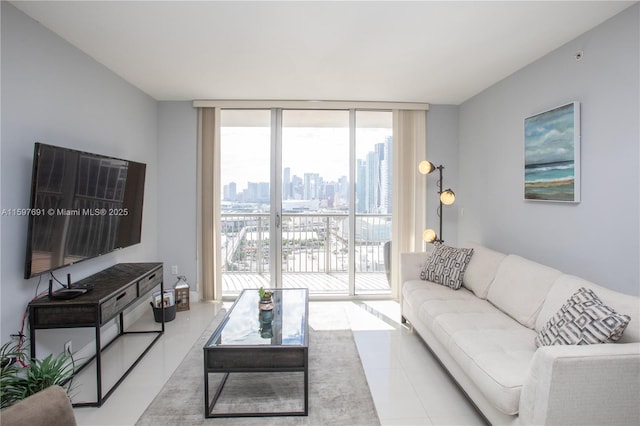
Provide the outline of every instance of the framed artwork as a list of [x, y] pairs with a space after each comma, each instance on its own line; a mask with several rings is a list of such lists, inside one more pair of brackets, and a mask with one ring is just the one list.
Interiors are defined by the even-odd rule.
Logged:
[[580, 203], [580, 105], [577, 101], [543, 112], [524, 119], [524, 200]]

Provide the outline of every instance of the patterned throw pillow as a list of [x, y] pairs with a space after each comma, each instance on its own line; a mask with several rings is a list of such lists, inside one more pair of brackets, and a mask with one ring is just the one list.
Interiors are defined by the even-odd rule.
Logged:
[[600, 343], [610, 343], [618, 341], [630, 320], [630, 316], [619, 314], [604, 304], [593, 291], [585, 288], [580, 288], [547, 323], [536, 336], [536, 346], [563, 345], [578, 345]]
[[473, 253], [473, 248], [454, 248], [440, 243], [436, 243], [435, 248], [431, 255], [423, 266], [420, 277], [421, 279], [444, 285], [456, 290], [461, 287], [465, 269], [469, 262]]

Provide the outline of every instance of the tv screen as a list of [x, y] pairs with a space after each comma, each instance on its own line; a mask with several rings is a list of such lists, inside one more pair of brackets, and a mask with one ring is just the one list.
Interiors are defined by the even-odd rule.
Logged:
[[35, 143], [33, 163], [25, 272], [27, 278], [139, 243], [141, 239], [142, 215], [146, 164], [39, 143]]

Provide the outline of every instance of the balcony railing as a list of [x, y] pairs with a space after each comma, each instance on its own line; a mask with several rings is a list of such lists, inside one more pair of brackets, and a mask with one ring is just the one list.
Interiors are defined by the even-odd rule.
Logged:
[[[294, 274], [326, 274], [343, 282], [344, 291], [348, 290], [349, 256], [349, 218], [347, 214], [317, 214], [283, 214], [282, 219], [282, 270], [285, 287], [287, 283], [286, 276]], [[256, 213], [246, 214], [231, 214], [223, 213], [221, 217], [222, 239], [223, 277], [235, 274], [268, 276], [271, 272], [269, 259], [270, 251], [269, 215]], [[387, 279], [384, 246], [391, 238], [391, 215], [355, 215], [354, 264], [356, 279], [356, 289], [364, 274], [376, 274], [372, 282], [371, 277], [366, 281], [377, 285], [368, 285], [366, 291], [373, 292], [388, 293], [390, 289]]]

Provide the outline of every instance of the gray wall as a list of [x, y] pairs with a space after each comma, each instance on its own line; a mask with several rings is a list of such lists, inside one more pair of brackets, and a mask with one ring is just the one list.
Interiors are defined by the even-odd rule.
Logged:
[[[36, 141], [143, 162], [147, 164], [142, 239], [141, 244], [60, 270], [55, 275], [62, 277], [69, 271], [75, 281], [121, 261], [158, 261], [158, 227], [158, 186], [157, 147], [158, 115], [157, 102], [129, 84], [6, 2], [2, 2], [1, 50], [2, 54], [1, 73], [1, 138], [0, 157], [1, 193], [0, 200], [1, 208], [27, 208], [29, 201], [33, 146]], [[1, 241], [1, 329], [0, 342], [9, 341], [9, 334], [18, 332], [23, 313], [29, 301], [38, 290], [44, 290], [48, 281], [46, 275], [39, 286], [38, 278], [23, 280], [27, 225], [26, 217], [0, 217]], [[50, 350], [63, 350], [62, 346]]]
[[[518, 254], [611, 288], [631, 294], [640, 294], [639, 275], [640, 250], [639, 169], [640, 43], [639, 24], [640, 6], [636, 5], [488, 89], [461, 105], [459, 115], [459, 208], [465, 211], [459, 219], [459, 242], [474, 240], [501, 251]], [[572, 101], [581, 102], [581, 131], [582, 201], [578, 204], [566, 204], [523, 201], [523, 118]], [[584, 51], [583, 60], [576, 61], [573, 54], [580, 49]]]

